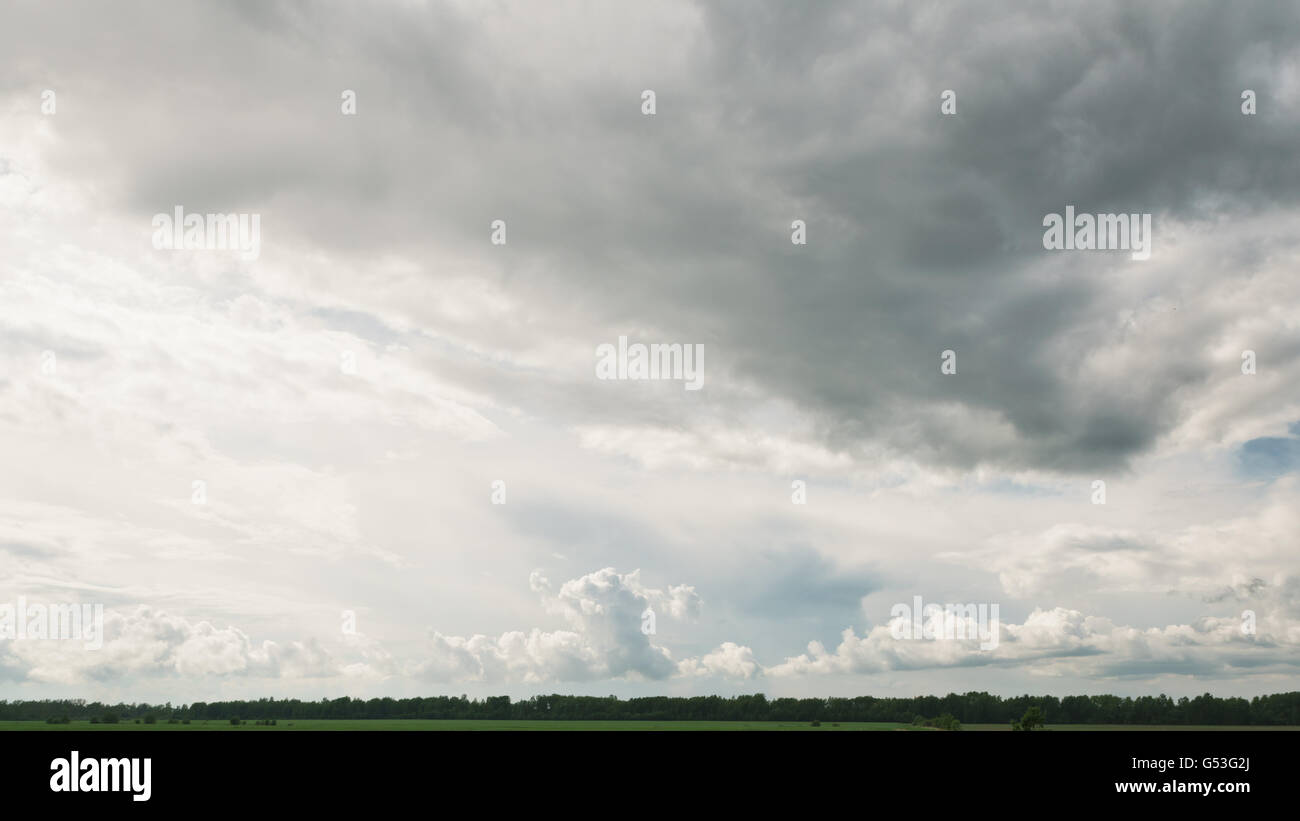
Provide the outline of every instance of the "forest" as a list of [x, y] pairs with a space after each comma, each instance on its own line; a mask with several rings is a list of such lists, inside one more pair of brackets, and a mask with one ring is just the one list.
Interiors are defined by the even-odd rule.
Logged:
[[1224, 725], [1300, 725], [1300, 691], [1244, 698], [1204, 695], [1174, 699], [1164, 695], [1133, 697], [1095, 695], [999, 697], [982, 691], [942, 696], [894, 697], [768, 698], [764, 695], [617, 698], [613, 696], [541, 695], [513, 702], [508, 695], [473, 699], [463, 696], [355, 699], [348, 697], [310, 701], [264, 698], [258, 700], [195, 702], [187, 705], [87, 702], [81, 699], [0, 701], [0, 721], [101, 720], [176, 720], [280, 719], [462, 719], [567, 720], [912, 722], [916, 718], [949, 714], [964, 724], [1008, 723], [1021, 717], [1030, 707], [1038, 707], [1046, 722], [1054, 724]]

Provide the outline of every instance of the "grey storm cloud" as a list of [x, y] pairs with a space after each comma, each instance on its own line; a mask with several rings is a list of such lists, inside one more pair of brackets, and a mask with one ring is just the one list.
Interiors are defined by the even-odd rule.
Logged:
[[[808, 415], [823, 445], [854, 456], [893, 451], [935, 465], [1029, 467], [1066, 471], [1123, 466], [1185, 416], [1184, 394], [1213, 378], [1205, 356], [1184, 350], [1154, 352], [1139, 374], [1119, 370], [1078, 379], [1079, 365], [1122, 308], [1104, 284], [1116, 267], [1140, 277], [1141, 267], [1114, 254], [1062, 261], [1041, 250], [1041, 217], [1073, 203], [1082, 210], [1153, 213], [1159, 225], [1295, 205], [1300, 159], [1292, 147], [1300, 110], [1285, 77], [1294, 67], [1300, 10], [1283, 4], [1191, 5], [1171, 21], [1168, 3], [1047, 6], [995, 13], [988, 5], [701, 3], [687, 25], [657, 27], [640, 12], [601, 15], [569, 37], [553, 77], [483, 35], [486, 11], [420, 4], [383, 7], [281, 3], [82, 6], [77, 27], [63, 27], [66, 12], [30, 4], [0, 38], [13, 66], [7, 87], [65, 87], [60, 122], [95, 129], [96, 139], [56, 145], [55, 163], [86, 170], [103, 198], [146, 218], [179, 202], [198, 210], [258, 210], [267, 238], [352, 259], [413, 258], [436, 246], [471, 259], [484, 255], [489, 221], [507, 219], [511, 244], [490, 261], [498, 285], [537, 309], [540, 330], [590, 327], [593, 347], [606, 327], [658, 327], [711, 346], [712, 361], [764, 396], [787, 401]], [[550, 377], [442, 364], [449, 376], [578, 424], [608, 421], [612, 410], [597, 396]], [[695, 407], [665, 401], [625, 414], [690, 428]], [[399, 293], [366, 309], [420, 322], [426, 308]], [[1212, 336], [1225, 317], [1188, 307], [1185, 338]], [[715, 390], [706, 407], [724, 417], [753, 398]], [[521, 329], [498, 329], [497, 346], [524, 350], [533, 342]], [[937, 379], [939, 352], [958, 351], [959, 380]], [[1261, 116], [1241, 117], [1238, 100], [1243, 87], [1260, 95]], [[340, 118], [339, 95], [355, 88], [361, 117]], [[659, 112], [648, 119], [638, 111], [642, 88], [657, 90]], [[1190, 293], [1216, 269], [1194, 265], [1183, 274]], [[806, 248], [788, 242], [794, 217], [810, 225]], [[957, 116], [938, 116], [939, 93], [956, 90]], [[428, 264], [420, 273], [435, 288], [449, 276], [448, 266]], [[615, 65], [604, 59], [635, 41], [652, 45]], [[131, 19], [132, 38], [103, 34]]]

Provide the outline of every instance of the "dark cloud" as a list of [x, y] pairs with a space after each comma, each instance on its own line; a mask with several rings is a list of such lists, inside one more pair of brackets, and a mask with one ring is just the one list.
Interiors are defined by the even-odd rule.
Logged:
[[[986, 6], [741, 3], [702, 3], [694, 38], [672, 39], [630, 11], [625, 26], [573, 18], [570, 42], [604, 50], [555, 55], [553, 77], [491, 37], [472, 13], [436, 4], [366, 8], [292, 4], [83, 6], [75, 28], [41, 6], [22, 6], [0, 41], [16, 67], [7, 88], [58, 85], [66, 100], [55, 161], [101, 179], [101, 195], [146, 217], [179, 202], [198, 210], [259, 209], [266, 239], [324, 251], [360, 269], [379, 257], [415, 260], [435, 289], [456, 271], [423, 261], [432, 253], [484, 266], [502, 289], [550, 320], [498, 331], [494, 345], [523, 351], [554, 332], [602, 343], [608, 327], [659, 328], [710, 345], [713, 365], [809, 414], [826, 446], [862, 457], [881, 448], [932, 464], [1084, 471], [1122, 467], [1186, 416], [1186, 393], [1212, 379], [1213, 365], [1196, 348], [1227, 320], [1210, 310], [1188, 305], [1178, 350], [1153, 352], [1132, 368], [1080, 373], [1089, 355], [1115, 331], [1120, 305], [1108, 276], [1144, 276], [1143, 266], [1115, 253], [1065, 258], [1041, 250], [1042, 215], [1064, 209], [1152, 212], [1159, 260], [1162, 222], [1215, 219], [1297, 205], [1300, 159], [1293, 147], [1300, 111], [1284, 78], [1300, 38], [1300, 9], [1283, 5], [1140, 7], [1118, 2], [996, 11]], [[616, 424], [654, 416], [657, 424], [687, 428], [753, 401], [717, 388], [693, 404], [620, 411], [547, 375], [505, 372], [485, 361], [447, 374], [564, 421]], [[412, 290], [376, 288], [369, 305], [348, 294], [356, 315], [396, 313], [434, 331], [439, 321]], [[1224, 272], [1208, 262], [1189, 269], [1171, 299], [1192, 293]], [[499, 216], [510, 223], [508, 249], [487, 246], [487, 223]], [[638, 96], [644, 87], [659, 93], [659, 114], [641, 117]], [[940, 379], [939, 352], [958, 351], [959, 375]], [[810, 245], [791, 247], [788, 224], [808, 220]], [[339, 115], [343, 88], [358, 91], [358, 117]], [[648, 40], [658, 58], [608, 59]], [[1259, 116], [1240, 115], [1241, 89], [1259, 94]], [[958, 115], [939, 116], [939, 92], [957, 91]], [[323, 298], [338, 283], [321, 278]]]

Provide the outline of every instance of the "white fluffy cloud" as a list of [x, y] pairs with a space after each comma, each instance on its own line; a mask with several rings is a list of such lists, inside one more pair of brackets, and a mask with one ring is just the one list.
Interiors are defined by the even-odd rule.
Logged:
[[572, 629], [547, 631], [534, 628], [529, 632], [511, 631], [494, 638], [482, 635], [459, 637], [433, 633], [428, 657], [412, 666], [412, 674], [434, 681], [581, 681], [627, 677], [658, 680], [674, 675], [677, 668], [668, 649], [655, 644], [653, 635], [642, 631], [652, 617], [656, 626], [659, 618], [687, 619], [699, 616], [701, 601], [691, 586], [679, 585], [663, 590], [644, 587], [638, 571], [622, 574], [607, 568], [565, 582], [555, 592], [546, 578], [536, 571], [530, 578], [530, 587], [541, 596], [545, 611], [563, 618]]
[[[1031, 674], [1106, 677], [1131, 675], [1150, 676], [1162, 673], [1185, 674], [1206, 670], [1295, 673], [1300, 667], [1300, 621], [1275, 614], [1259, 614], [1249, 634], [1243, 630], [1243, 618], [1204, 618], [1195, 623], [1143, 629], [1113, 624], [1109, 619], [1087, 616], [1078, 611], [1058, 608], [1033, 611], [1022, 624], [1001, 623], [997, 647], [982, 648], [979, 638], [896, 639], [892, 625], [877, 626], [861, 637], [851, 627], [843, 631], [841, 643], [831, 652], [819, 642], [810, 643], [807, 652], [765, 670], [771, 676], [844, 675], [994, 665], [1019, 668]], [[927, 622], [937, 627], [940, 615]]]
[[205, 621], [194, 623], [144, 605], [128, 613], [105, 612], [102, 641], [20, 639], [0, 640], [0, 670], [6, 670], [13, 679], [49, 683], [78, 683], [169, 676], [195, 680], [232, 676], [263, 678], [309, 678], [339, 675], [339, 669], [329, 654], [313, 639], [282, 644], [271, 641], [254, 642], [236, 627], [219, 628]]
[[697, 659], [686, 659], [679, 664], [680, 673], [687, 676], [718, 677], [733, 679], [751, 679], [761, 675], [762, 668], [749, 647], [741, 646], [731, 642], [724, 642], [715, 650]]

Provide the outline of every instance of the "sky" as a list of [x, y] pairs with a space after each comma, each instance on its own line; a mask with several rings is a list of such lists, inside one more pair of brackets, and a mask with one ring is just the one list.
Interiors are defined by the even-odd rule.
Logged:
[[[1300, 151], [1300, 6], [1273, 3], [525, 2], [5, 3], [0, 25], [0, 697], [190, 702], [223, 698], [530, 694], [878, 696], [964, 692], [1254, 695], [1300, 689]], [[1043, 226], [1065, 210], [1149, 217], [1149, 259], [1121, 247], [1051, 249]], [[103, 606], [100, 641], [5, 635], [3, 604]], [[600, 365], [621, 342], [695, 351], [696, 388], [678, 371], [653, 380]], [[906, 636], [916, 596], [926, 604], [997, 608], [991, 643], [971, 631]], [[223, 244], [212, 231], [170, 248], [175, 212], [242, 216], [251, 231]]]

